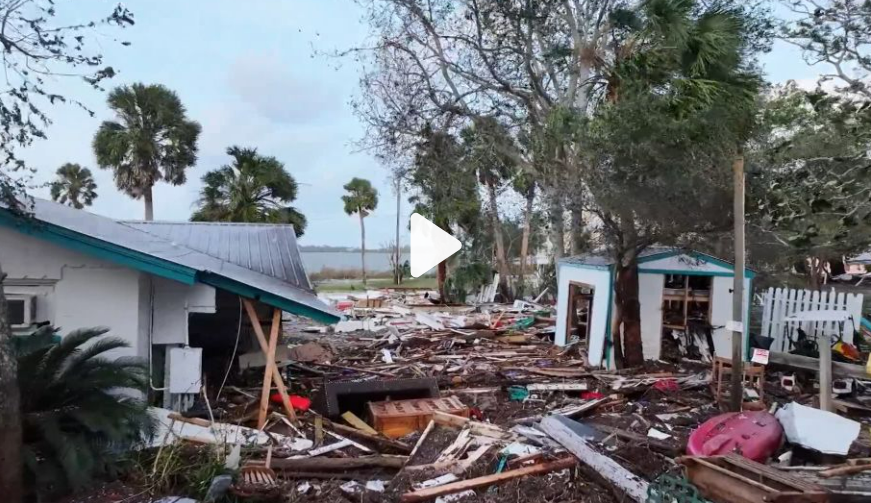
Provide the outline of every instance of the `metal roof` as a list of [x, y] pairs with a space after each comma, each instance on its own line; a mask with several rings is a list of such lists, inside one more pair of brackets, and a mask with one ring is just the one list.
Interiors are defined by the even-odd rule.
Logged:
[[151, 222], [139, 221], [123, 221], [122, 223], [174, 243], [256, 272], [283, 280], [307, 291], [314, 291], [305, 272], [298, 250], [294, 228], [290, 225], [234, 223]]
[[[9, 225], [84, 252], [99, 253], [102, 257], [153, 273], [179, 274], [178, 280], [205, 283], [242, 295], [254, 298], [284, 310], [301, 314], [323, 321], [336, 322], [342, 315], [316, 297], [304, 271], [294, 236], [290, 239], [284, 226], [212, 226], [192, 223], [142, 225], [121, 222], [39, 198], [31, 198], [33, 220], [14, 217], [4, 210], [0, 223]], [[192, 231], [188, 235], [229, 237], [234, 236], [238, 239], [236, 246], [230, 240], [213, 247], [209, 241], [190, 238], [176, 240], [168, 238], [157, 231], [162, 225], [178, 227], [179, 236], [184, 236], [184, 227], [212, 230]], [[243, 253], [238, 248], [243, 245], [249, 248]], [[271, 232], [263, 228], [280, 227]]]
[[[609, 254], [603, 251], [584, 254], [563, 258], [559, 263], [566, 264], [579, 264], [593, 267], [606, 268], [615, 264], [615, 260], [613, 254]], [[647, 248], [638, 254], [638, 258], [643, 259], [657, 255], [669, 254], [680, 250], [671, 247], [653, 246]]]

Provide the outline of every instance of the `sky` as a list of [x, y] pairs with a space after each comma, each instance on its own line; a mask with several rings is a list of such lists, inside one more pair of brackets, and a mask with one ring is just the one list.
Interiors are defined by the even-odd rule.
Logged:
[[[197, 164], [188, 170], [188, 182], [183, 186], [155, 185], [155, 220], [187, 220], [194, 209], [204, 173], [229, 162], [226, 150], [229, 146], [256, 147], [261, 154], [278, 157], [301, 185], [295, 206], [307, 216], [309, 223], [301, 245], [360, 246], [359, 218], [345, 215], [341, 204], [342, 186], [355, 176], [370, 179], [380, 193], [380, 207], [366, 219], [367, 247], [375, 248], [394, 240], [396, 208], [388, 170], [354, 144], [364, 133], [349, 104], [357, 91], [358, 69], [353, 61], [328, 58], [321, 53], [352, 47], [364, 41], [367, 31], [359, 9], [351, 0], [130, 0], [124, 3], [135, 15], [136, 25], [124, 30], [101, 29], [99, 42], [107, 62], [119, 72], [109, 87], [137, 82], [162, 84], [177, 92], [190, 117], [202, 125]], [[114, 118], [105, 103], [106, 96], [73, 79], [58, 79], [52, 87], [76, 98], [96, 113], [93, 118], [75, 106], [54, 106], [50, 111], [53, 123], [46, 131], [49, 139], [35, 143], [23, 156], [37, 170], [36, 183], [49, 182], [60, 165], [72, 161], [92, 169], [99, 188], [92, 212], [118, 219], [142, 219], [144, 204], [116, 191], [110, 171], [98, 169], [90, 146], [100, 122]], [[794, 79], [811, 85], [819, 71], [804, 64], [798, 50], [780, 42], [762, 60], [768, 79], [776, 83]], [[87, 21], [107, 16], [117, 2], [106, 0], [68, 0], [57, 4], [62, 19]], [[408, 205], [403, 196], [401, 240], [407, 244]], [[48, 188], [38, 188], [34, 194], [48, 198]], [[132, 43], [127, 47], [112, 41], [113, 37]]]

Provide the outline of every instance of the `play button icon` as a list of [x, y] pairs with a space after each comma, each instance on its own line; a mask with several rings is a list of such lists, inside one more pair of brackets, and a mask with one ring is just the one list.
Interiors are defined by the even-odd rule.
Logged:
[[410, 265], [411, 276], [418, 278], [461, 249], [461, 243], [455, 238], [418, 213], [412, 213], [410, 220], [410, 246], [411, 250]]

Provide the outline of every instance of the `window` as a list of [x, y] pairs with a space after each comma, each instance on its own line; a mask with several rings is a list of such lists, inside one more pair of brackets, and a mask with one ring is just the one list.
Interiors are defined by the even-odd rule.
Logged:
[[683, 330], [687, 328], [688, 322], [695, 321], [710, 322], [710, 306], [712, 283], [711, 276], [665, 275], [665, 281], [663, 293], [663, 324], [665, 328]]

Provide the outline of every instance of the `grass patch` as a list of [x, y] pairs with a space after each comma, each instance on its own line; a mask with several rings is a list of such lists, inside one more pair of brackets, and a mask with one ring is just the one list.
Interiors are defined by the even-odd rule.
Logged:
[[[316, 285], [315, 288], [317, 292], [337, 292], [360, 291], [365, 291], [362, 281], [352, 281], [344, 282], [332, 281]], [[437, 289], [437, 279], [434, 277], [425, 277], [411, 278], [403, 282], [399, 287], [406, 288]], [[368, 288], [372, 289], [389, 288], [394, 286], [392, 278], [376, 278], [368, 280]]]

